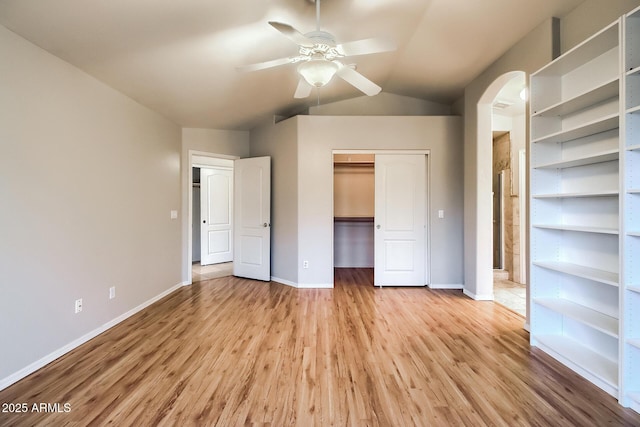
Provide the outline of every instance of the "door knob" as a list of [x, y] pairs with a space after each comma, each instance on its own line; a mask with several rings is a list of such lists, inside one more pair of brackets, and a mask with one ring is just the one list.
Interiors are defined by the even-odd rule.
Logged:
[[381, 228], [381, 225], [377, 224], [379, 225], [376, 225], [376, 228], [379, 229]]
[[265, 222], [263, 225], [264, 228], [265, 226], [265, 228], [269, 226], [269, 224]]
[[206, 223], [206, 220], [203, 220], [203, 223]]

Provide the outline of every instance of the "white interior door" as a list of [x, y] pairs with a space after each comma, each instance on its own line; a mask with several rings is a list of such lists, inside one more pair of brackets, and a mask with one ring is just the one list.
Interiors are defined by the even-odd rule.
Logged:
[[424, 286], [426, 282], [425, 272], [426, 268], [426, 160], [424, 155], [414, 154], [409, 155], [395, 154], [375, 154], [375, 209], [374, 282], [376, 286]]
[[233, 260], [233, 181], [233, 171], [229, 168], [201, 168], [200, 206], [201, 210], [201, 265], [229, 262]]
[[271, 277], [270, 268], [270, 208], [270, 192], [271, 186], [270, 157], [258, 157], [235, 160], [234, 165], [234, 255], [233, 274], [237, 276], [260, 280], [269, 281]]

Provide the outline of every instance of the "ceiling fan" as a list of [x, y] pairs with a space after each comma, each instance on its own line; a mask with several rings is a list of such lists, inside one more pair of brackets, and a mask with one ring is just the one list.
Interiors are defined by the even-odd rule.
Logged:
[[303, 34], [288, 24], [272, 21], [268, 21], [271, 26], [298, 45], [299, 50], [297, 55], [239, 67], [239, 71], [256, 71], [288, 64], [299, 64], [297, 68], [300, 77], [294, 98], [308, 98], [314, 86], [318, 88], [324, 86], [336, 75], [369, 96], [377, 95], [382, 88], [371, 81], [355, 70], [354, 66], [346, 65], [339, 60], [343, 58], [353, 56], [392, 51], [397, 48], [392, 41], [381, 38], [372, 38], [337, 44], [333, 35], [320, 29], [320, 0], [315, 0], [316, 8], [316, 30], [308, 33]]

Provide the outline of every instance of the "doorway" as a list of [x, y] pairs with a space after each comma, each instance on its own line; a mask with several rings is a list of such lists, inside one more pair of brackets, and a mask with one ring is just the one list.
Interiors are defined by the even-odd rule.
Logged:
[[[192, 171], [192, 283], [216, 278], [229, 276], [233, 274], [233, 254], [232, 247], [233, 237], [231, 233], [232, 223], [232, 183], [219, 182], [230, 177], [229, 173], [233, 173], [232, 169], [193, 166]], [[215, 173], [220, 173], [220, 178], [216, 179]], [[225, 185], [230, 191], [225, 192]]]
[[[203, 206], [202, 181], [203, 176], [209, 176], [213, 170], [229, 170], [233, 172], [234, 158], [226, 156], [218, 156], [205, 153], [191, 154], [189, 164], [191, 172], [190, 176], [189, 211], [190, 224], [188, 237], [190, 242], [189, 251], [191, 268], [188, 272], [190, 283], [233, 275], [233, 252], [232, 247], [233, 237], [231, 233], [226, 240], [219, 238], [222, 233], [217, 233], [218, 239], [212, 239], [211, 245], [214, 252], [222, 252], [214, 246], [228, 246], [226, 258], [203, 262], [203, 252], [209, 252], [208, 248], [203, 251], [203, 243], [208, 246], [203, 240], [203, 234], [208, 235], [207, 230], [203, 229], [203, 219], [205, 222], [207, 216], [225, 217], [226, 212], [227, 222], [231, 222], [233, 201], [231, 192], [225, 197], [220, 198], [221, 204], [214, 203], [215, 212], [203, 214], [203, 209], [212, 210]], [[225, 222], [224, 218], [214, 220], [213, 222]]]
[[334, 152], [334, 267], [369, 269], [376, 286], [424, 286], [429, 283], [428, 242], [428, 152], [413, 153], [380, 151], [372, 152], [341, 152]]
[[492, 246], [493, 256], [493, 293], [495, 301], [526, 317], [526, 271], [522, 261], [526, 243], [521, 232], [525, 225], [523, 218], [527, 208], [522, 203], [526, 197], [522, 190], [525, 178], [525, 172], [521, 156], [526, 146], [526, 81], [524, 73], [519, 73], [504, 83], [493, 100], [491, 112], [492, 133], [491, 156], [492, 160], [493, 238]]

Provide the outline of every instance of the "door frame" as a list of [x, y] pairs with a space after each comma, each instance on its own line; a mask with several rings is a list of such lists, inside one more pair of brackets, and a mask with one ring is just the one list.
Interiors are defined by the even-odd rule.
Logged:
[[[333, 155], [338, 154], [406, 154], [411, 154], [424, 155], [426, 171], [425, 175], [426, 183], [425, 188], [426, 192], [425, 203], [425, 222], [426, 226], [425, 231], [425, 286], [429, 286], [431, 283], [431, 218], [430, 210], [431, 202], [431, 166], [430, 164], [431, 160], [430, 149], [420, 150], [400, 150], [378, 149], [364, 150], [366, 149], [333, 149], [331, 158], [333, 170]], [[334, 254], [335, 252], [333, 235], [332, 237], [332, 264], [335, 266]], [[334, 186], [333, 179], [334, 177], [332, 173], [332, 213], [334, 210], [334, 198], [333, 191]]]
[[[188, 264], [187, 271], [186, 284], [191, 285], [192, 281], [193, 246], [193, 177], [192, 168], [202, 166], [214, 166], [215, 159], [219, 159], [234, 160], [240, 158], [239, 156], [226, 155], [200, 151], [196, 150], [188, 150], [188, 178], [185, 183], [186, 187], [185, 189], [187, 196], [187, 219], [188, 223], [187, 230], [187, 260]], [[207, 159], [211, 159], [211, 164], [207, 164]]]

